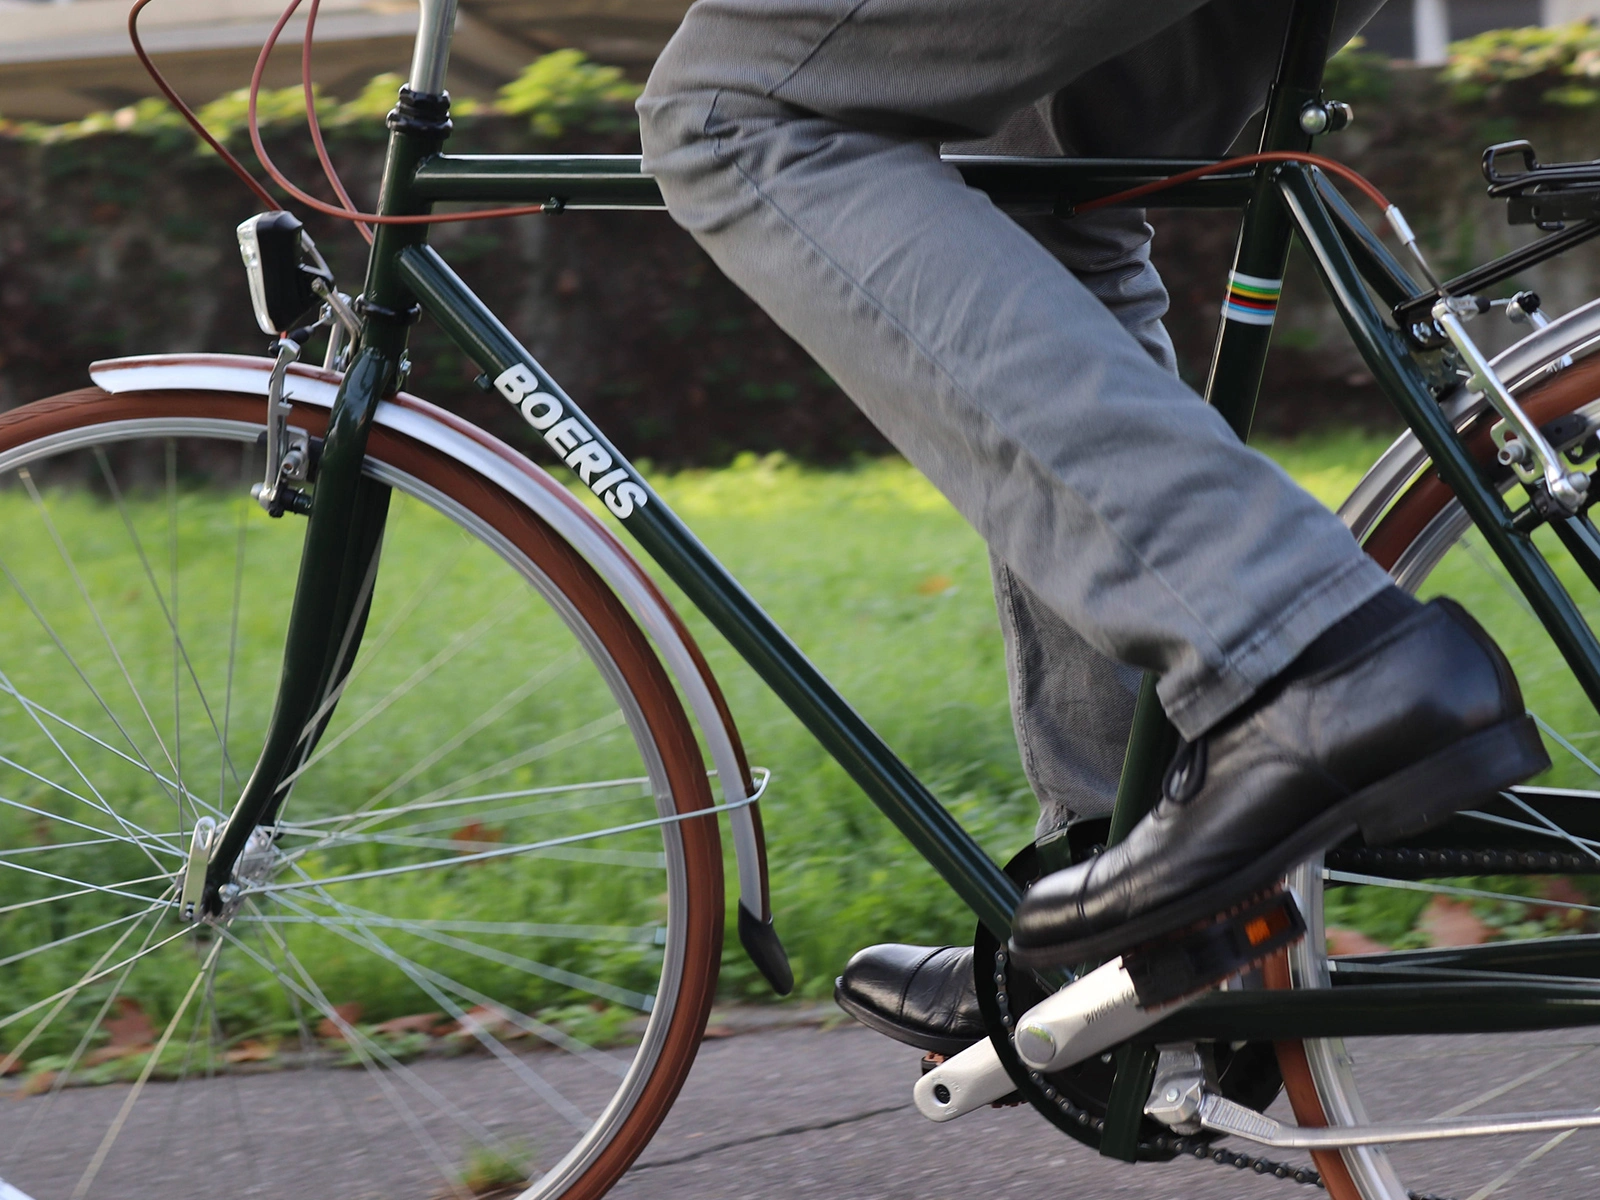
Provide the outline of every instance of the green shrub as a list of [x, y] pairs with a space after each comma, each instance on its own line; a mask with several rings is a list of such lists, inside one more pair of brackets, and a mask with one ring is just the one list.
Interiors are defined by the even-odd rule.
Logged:
[[[641, 90], [617, 68], [591, 63], [578, 50], [564, 49], [543, 56], [528, 65], [519, 77], [501, 89], [498, 101], [487, 105], [467, 97], [453, 102], [452, 115], [458, 118], [487, 114], [526, 115], [535, 134], [552, 138], [574, 129], [606, 134], [633, 128], [632, 102]], [[78, 121], [54, 125], [0, 120], [0, 136], [44, 144], [108, 134], [125, 134], [161, 138], [193, 138], [182, 118], [163, 98], [151, 97], [119, 109], [93, 113]], [[353, 99], [343, 102], [315, 91], [318, 121], [327, 127], [381, 126], [384, 116], [393, 108], [402, 77], [387, 72], [374, 77]], [[248, 89], [238, 89], [197, 108], [197, 115], [217, 139], [225, 143], [244, 136], [248, 109]], [[263, 89], [258, 95], [257, 116], [262, 127], [304, 122], [304, 94], [299, 84], [279, 89]], [[195, 139], [202, 153], [210, 150]]]
[[632, 123], [632, 108], [625, 108], [639, 95], [640, 87], [625, 79], [620, 69], [588, 62], [580, 50], [562, 49], [543, 56], [527, 66], [518, 78], [500, 89], [497, 112], [529, 116], [533, 131], [546, 137], [557, 137], [567, 128], [577, 127], [601, 132], [614, 131]]
[[1351, 102], [1387, 99], [1392, 87], [1392, 68], [1388, 59], [1383, 55], [1365, 50], [1365, 39], [1358, 37], [1349, 42], [1328, 62], [1324, 75], [1324, 94], [1330, 99]]
[[1541, 103], [1570, 107], [1586, 107], [1600, 102], [1600, 30], [1586, 21], [1548, 28], [1532, 27], [1490, 31], [1452, 44], [1449, 61], [1441, 74], [1456, 101], [1470, 103], [1484, 102]]

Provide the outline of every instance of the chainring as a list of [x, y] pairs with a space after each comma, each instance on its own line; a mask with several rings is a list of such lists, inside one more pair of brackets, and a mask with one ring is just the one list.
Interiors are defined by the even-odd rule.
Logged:
[[[980, 1010], [993, 1047], [1022, 1097], [1056, 1127], [1092, 1148], [1099, 1149], [1115, 1073], [1114, 1052], [1109, 1052], [1047, 1075], [1028, 1067], [1017, 1054], [1012, 1040], [1016, 1019], [1057, 989], [1032, 971], [1011, 963], [1004, 944], [980, 924], [974, 937], [974, 971]], [[1271, 1104], [1283, 1086], [1271, 1043], [1212, 1044], [1218, 1089], [1228, 1098], [1259, 1111]], [[1168, 1161], [1182, 1154], [1200, 1154], [1218, 1135], [1207, 1133], [1179, 1137], [1161, 1123], [1146, 1117], [1141, 1124], [1137, 1156], [1140, 1161]], [[1005, 865], [1007, 874], [1020, 885], [1029, 885], [1040, 875], [1037, 849], [1030, 844]], [[1084, 846], [1072, 854], [1075, 863], [1099, 848], [1088, 844], [1088, 835], [1070, 839]]]

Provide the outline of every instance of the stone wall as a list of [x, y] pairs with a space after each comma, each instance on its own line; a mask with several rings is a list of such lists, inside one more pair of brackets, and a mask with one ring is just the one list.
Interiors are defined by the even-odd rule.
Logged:
[[[434, 243], [628, 453], [664, 464], [715, 463], [743, 450], [781, 450], [812, 461], [835, 461], [885, 448], [876, 434], [807, 357], [726, 281], [664, 214], [576, 213], [438, 229]], [[260, 352], [265, 342], [251, 318], [231, 228], [252, 211], [249, 196], [213, 158], [198, 156], [185, 135], [110, 135], [46, 144], [0, 139], [0, 407], [85, 384], [89, 360], [123, 354], [192, 350]], [[1356, 128], [1326, 140], [1323, 151], [1350, 161], [1398, 200], [1446, 270], [1460, 270], [1530, 236], [1505, 225], [1502, 208], [1484, 199], [1476, 161], [1483, 145], [1523, 132], [1547, 160], [1600, 156], [1600, 125], [1584, 111], [1522, 121], [1447, 105], [1424, 76], [1399, 77], [1385, 99], [1359, 101]], [[1280, 434], [1330, 422], [1393, 423], [1297, 250], [1291, 264], [1259, 426]], [[1156, 213], [1156, 255], [1173, 296], [1170, 324], [1188, 379], [1203, 381], [1236, 223], [1227, 213]], [[502, 407], [471, 385], [475, 371], [425, 321], [417, 331], [415, 391], [521, 437]], [[484, 118], [463, 122], [451, 145], [456, 151], [628, 150], [626, 135], [570, 137], [556, 145], [535, 143], [520, 120]], [[1590, 246], [1531, 273], [1518, 284], [1535, 287], [1558, 312], [1600, 292], [1600, 248]], [[371, 197], [382, 154], [380, 130], [357, 125], [332, 133], [332, 149], [357, 197]], [[312, 231], [348, 287], [360, 277], [364, 245], [349, 231], [312, 219]], [[269, 143], [282, 164], [302, 181], [317, 177], [301, 131], [279, 128]]]

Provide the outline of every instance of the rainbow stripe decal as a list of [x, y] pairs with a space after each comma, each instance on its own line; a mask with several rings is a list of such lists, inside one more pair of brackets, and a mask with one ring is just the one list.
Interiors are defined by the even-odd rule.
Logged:
[[1271, 326], [1274, 321], [1282, 284], [1282, 279], [1267, 279], [1230, 271], [1227, 299], [1223, 307], [1224, 319], [1257, 326]]

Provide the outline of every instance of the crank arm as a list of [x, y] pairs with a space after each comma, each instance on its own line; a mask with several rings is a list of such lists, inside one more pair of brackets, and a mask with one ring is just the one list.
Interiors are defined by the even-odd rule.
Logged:
[[1200, 1101], [1199, 1120], [1203, 1128], [1280, 1149], [1337, 1149], [1346, 1147], [1548, 1132], [1600, 1127], [1600, 1110], [1591, 1109], [1488, 1117], [1311, 1128], [1285, 1124], [1212, 1092]]

